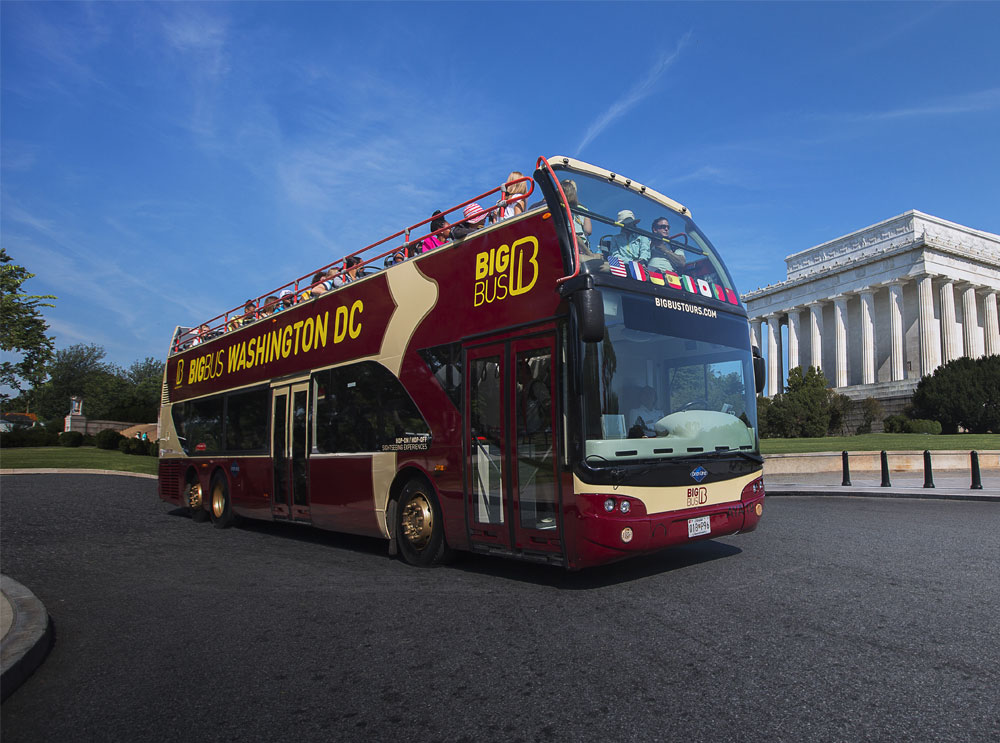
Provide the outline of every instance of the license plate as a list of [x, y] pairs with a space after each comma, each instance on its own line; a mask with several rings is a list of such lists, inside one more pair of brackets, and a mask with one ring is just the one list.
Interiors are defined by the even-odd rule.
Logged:
[[704, 516], [700, 517], [694, 518], [688, 520], [688, 534], [690, 538], [710, 533], [711, 529], [709, 516]]

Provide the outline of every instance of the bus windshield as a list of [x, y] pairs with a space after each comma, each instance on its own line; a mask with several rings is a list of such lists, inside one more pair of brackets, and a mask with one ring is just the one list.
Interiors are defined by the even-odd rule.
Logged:
[[713, 282], [735, 291], [733, 283], [710, 241], [703, 235], [690, 217], [626, 186], [622, 178], [614, 181], [552, 164], [573, 213], [573, 221], [581, 256], [581, 270], [594, 273], [609, 272], [608, 258], [615, 257], [624, 262], [640, 261], [645, 269], [656, 271], [670, 271]]
[[627, 293], [606, 286], [601, 288], [604, 303], [606, 330], [603, 342], [585, 344], [583, 363], [585, 454], [588, 465], [599, 467], [604, 463], [691, 456], [724, 455], [728, 452], [756, 452], [754, 382], [746, 318], [674, 299]]

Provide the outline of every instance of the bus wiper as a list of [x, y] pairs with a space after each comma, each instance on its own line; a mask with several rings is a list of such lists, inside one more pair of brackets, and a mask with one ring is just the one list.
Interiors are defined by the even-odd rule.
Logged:
[[755, 453], [738, 450], [731, 450], [725, 453], [733, 453], [738, 455], [744, 458], [759, 464], [763, 464], [764, 460], [763, 456]]
[[758, 464], [763, 464], [764, 460], [762, 456], [751, 452], [742, 451], [737, 449], [718, 449], [714, 451], [700, 452], [671, 458], [666, 461], [707, 461], [716, 460], [722, 456], [735, 454], [743, 458]]

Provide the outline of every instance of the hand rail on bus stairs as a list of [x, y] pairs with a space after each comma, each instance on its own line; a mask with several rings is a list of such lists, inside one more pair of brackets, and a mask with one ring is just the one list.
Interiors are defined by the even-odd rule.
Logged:
[[540, 156], [536, 163], [536, 170], [540, 169], [543, 163], [553, 181], [557, 189], [561, 199], [561, 204], [565, 209], [572, 241], [574, 260], [574, 272], [556, 280], [556, 284], [560, 285], [578, 276], [580, 272], [580, 264], [579, 247], [573, 220], [573, 216], [566, 197], [559, 180], [552, 169], [548, 161], [544, 156]]
[[[252, 300], [256, 308], [249, 321], [254, 322], [273, 314], [274, 308], [281, 304], [280, 300], [267, 306], [271, 311], [266, 314], [260, 314], [266, 308], [259, 304], [269, 296], [280, 296], [280, 292], [287, 289], [292, 292], [292, 305], [303, 301], [302, 294], [323, 282], [302, 284], [318, 272], [325, 272], [339, 264], [339, 270], [331, 278], [341, 276], [347, 271], [346, 262], [347, 258], [359, 256], [403, 235], [404, 243], [359, 262], [357, 268], [361, 270], [372, 263], [402, 251], [406, 255], [408, 249], [432, 235], [436, 235], [451, 227], [450, 223], [416, 240], [410, 240], [410, 233], [436, 219], [445, 217], [469, 205], [498, 193], [503, 195], [495, 205], [483, 208], [484, 220], [500, 210], [520, 201], [525, 202], [534, 192], [534, 180], [527, 175], [496, 187], [386, 237], [354, 252], [333, 261], [318, 269], [285, 284]], [[178, 331], [173, 340], [171, 354], [177, 353], [242, 326], [245, 304], [220, 314], [201, 324]], [[528, 182], [528, 191], [523, 194], [508, 194], [505, 189], [520, 182]], [[204, 334], [197, 331], [202, 326], [208, 326]], [[239, 321], [239, 325], [229, 326]]]

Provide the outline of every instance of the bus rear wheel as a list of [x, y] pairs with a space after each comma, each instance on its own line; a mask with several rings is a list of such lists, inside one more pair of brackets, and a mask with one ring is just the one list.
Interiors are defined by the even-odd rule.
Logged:
[[406, 483], [399, 497], [396, 510], [396, 537], [400, 554], [407, 563], [417, 566], [427, 567], [443, 563], [450, 557], [451, 551], [445, 541], [441, 510], [432, 488], [424, 480], [415, 478]]
[[227, 482], [223, 475], [217, 474], [212, 481], [210, 495], [211, 520], [215, 528], [223, 529], [232, 526], [236, 520], [233, 510]]
[[201, 485], [196, 481], [192, 482], [188, 482], [185, 487], [183, 496], [184, 502], [193, 521], [196, 522], [203, 522], [209, 519], [209, 515], [204, 508]]

